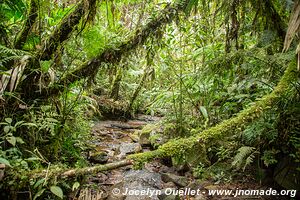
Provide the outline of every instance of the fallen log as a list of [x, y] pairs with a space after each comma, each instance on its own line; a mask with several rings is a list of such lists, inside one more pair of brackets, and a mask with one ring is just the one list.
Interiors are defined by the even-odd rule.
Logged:
[[145, 163], [155, 158], [162, 157], [167, 157], [182, 156], [186, 155], [194, 149], [196, 145], [201, 146], [203, 151], [198, 153], [204, 156], [203, 157], [204, 161], [206, 157], [205, 153], [205, 149], [214, 142], [218, 140], [223, 140], [228, 137], [240, 132], [246, 128], [250, 123], [262, 116], [265, 111], [270, 109], [285, 93], [288, 89], [292, 87], [292, 83], [299, 78], [299, 73], [296, 69], [296, 65], [295, 62], [291, 62], [289, 66], [288, 66], [278, 84], [270, 94], [266, 95], [249, 107], [239, 112], [236, 116], [224, 121], [217, 125], [201, 132], [193, 136], [185, 138], [177, 139], [172, 140], [160, 146], [157, 150], [136, 154], [131, 155], [127, 158], [134, 160], [134, 164], [140, 167]]
[[50, 179], [55, 177], [64, 179], [67, 178], [71, 178], [77, 176], [82, 176], [90, 174], [94, 174], [100, 172], [107, 171], [134, 164], [133, 163], [132, 160], [128, 159], [124, 160], [118, 161], [117, 162], [100, 165], [96, 165], [91, 167], [80, 168], [76, 169], [61, 169], [57, 170], [53, 169], [45, 169], [41, 171], [32, 171], [28, 173], [28, 177], [31, 178], [35, 179], [43, 177], [47, 177], [47, 179]]
[[[234, 117], [224, 121], [217, 125], [195, 135], [190, 137], [171, 140], [158, 148], [157, 150], [146, 152], [129, 155], [126, 160], [123, 160], [118, 162], [79, 169], [73, 169], [57, 173], [48, 172], [48, 177], [52, 177], [55, 176], [63, 178], [72, 177], [78, 175], [85, 175], [113, 169], [133, 164], [137, 168], [142, 167], [145, 163], [157, 158], [180, 156], [186, 155], [191, 151], [195, 151], [195, 145], [201, 146], [201, 152], [196, 152], [203, 155], [203, 159], [206, 159], [205, 149], [216, 140], [224, 140], [224, 138], [231, 136], [238, 132], [242, 131], [245, 127], [255, 120], [262, 116], [264, 112], [272, 107], [285, 93], [291, 86], [293, 82], [299, 78], [299, 73], [296, 69], [296, 65], [293, 61], [287, 68], [284, 73], [278, 84], [271, 93], [265, 96], [248, 108], [240, 112]], [[47, 171], [43, 170], [42, 172], [38, 172], [30, 173], [36, 177], [44, 177]]]
[[132, 160], [126, 159], [128, 160], [117, 161], [119, 162], [110, 163], [102, 165], [96, 165], [92, 167], [88, 167], [80, 169], [72, 169], [65, 172], [61, 174], [60, 175], [61, 178], [71, 177], [84, 175], [89, 174], [91, 174], [99, 172], [106, 171], [122, 167], [127, 166], [132, 164]]

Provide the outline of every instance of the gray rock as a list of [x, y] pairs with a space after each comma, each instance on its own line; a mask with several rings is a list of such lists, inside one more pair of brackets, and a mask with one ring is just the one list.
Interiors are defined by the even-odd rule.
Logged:
[[124, 186], [134, 186], [134, 184], [139, 184], [151, 186], [157, 188], [161, 188], [162, 182], [161, 176], [159, 173], [151, 172], [147, 170], [143, 169], [144, 170], [131, 170], [127, 172], [125, 172], [124, 177]]
[[141, 145], [137, 143], [121, 143], [119, 147], [119, 151], [121, 155], [125, 155], [135, 153], [140, 152], [142, 149]]
[[[147, 170], [130, 170], [124, 174], [123, 185], [123, 190], [129, 189], [127, 190], [146, 191], [159, 191], [161, 187], [162, 182], [161, 180], [161, 176], [159, 173], [151, 172]], [[149, 195], [127, 195], [125, 199], [128, 200], [155, 200], [159, 200], [158, 196], [156, 193], [151, 196]]]
[[168, 173], [162, 173], [162, 180], [165, 182], [173, 182], [177, 185], [181, 187], [186, 187], [188, 184], [188, 180], [187, 178], [183, 176], [179, 176], [174, 174]]
[[201, 181], [197, 180], [196, 180], [192, 181], [192, 182], [188, 184], [187, 188], [190, 188], [194, 190], [201, 189], [203, 189], [203, 184], [202, 186]]
[[280, 161], [275, 169], [274, 174], [274, 180], [281, 186], [287, 189], [300, 190], [300, 171], [296, 169], [298, 168], [299, 169], [300, 168], [300, 164], [299, 163], [295, 163], [292, 158], [286, 157]]
[[105, 164], [108, 160], [108, 157], [106, 152], [102, 151], [101, 152], [97, 152], [91, 153], [90, 158], [89, 156], [89, 160], [93, 163], [101, 164]]
[[168, 188], [166, 188], [162, 190], [162, 194], [157, 197], [161, 200], [180, 200], [180, 197], [176, 195], [171, 194], [173, 195], [167, 195], [166, 193], [166, 189]]
[[196, 200], [207, 200], [208, 198], [202, 194], [198, 194], [200, 195], [197, 195], [193, 198]]

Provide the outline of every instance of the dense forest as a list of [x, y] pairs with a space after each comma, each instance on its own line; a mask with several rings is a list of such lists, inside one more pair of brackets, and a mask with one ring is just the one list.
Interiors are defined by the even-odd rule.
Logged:
[[[300, 182], [300, 1], [292, 0], [111, 0], [0, 0], [0, 192], [0, 199], [68, 199], [81, 200], [104, 199], [112, 200], [159, 199], [167, 200], [176, 199], [206, 200], [211, 199], [299, 199]], [[170, 188], [174, 191], [201, 189], [201, 194], [168, 192]], [[211, 194], [217, 190], [234, 192], [229, 194]], [[155, 195], [138, 193], [147, 190], [156, 191]], [[128, 194], [129, 189], [134, 189], [136, 194]], [[249, 193], [245, 190], [259, 191], [259, 193]], [[274, 194], [265, 192], [273, 190]]]

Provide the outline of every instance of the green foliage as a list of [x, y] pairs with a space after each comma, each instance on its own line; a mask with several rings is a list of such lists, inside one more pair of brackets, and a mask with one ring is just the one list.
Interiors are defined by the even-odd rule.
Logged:
[[246, 168], [246, 167], [250, 166], [253, 162], [256, 154], [258, 153], [254, 147], [244, 146], [243, 146], [238, 149], [238, 152], [234, 158], [232, 164], [232, 166], [236, 168], [237, 169], [243, 169], [244, 172]]
[[53, 194], [57, 196], [61, 199], [63, 199], [63, 192], [61, 188], [57, 186], [52, 186], [51, 185], [50, 190]]
[[7, 70], [11, 68], [11, 66], [7, 67], [9, 68], [5, 67], [12, 61], [15, 61], [20, 60], [25, 56], [30, 56], [32, 55], [28, 52], [16, 49], [11, 49], [4, 46], [0, 45], [0, 76], [2, 72]]
[[205, 167], [204, 165], [200, 163], [197, 167], [193, 168], [193, 176], [200, 179], [200, 180], [204, 180], [209, 179], [215, 183], [215, 184], [228, 183], [232, 182], [232, 179], [233, 175], [231, 171], [228, 166], [231, 166], [227, 164], [229, 163], [217, 163], [209, 167]]
[[197, 167], [193, 168], [193, 176], [198, 178], [202, 178], [202, 177], [206, 170], [204, 164], [200, 163], [199, 164]]
[[273, 165], [277, 163], [279, 161], [276, 158], [276, 154], [280, 153], [279, 152], [279, 150], [271, 149], [273, 150], [268, 150], [264, 151], [264, 153], [261, 159], [264, 161], [265, 166], [270, 167], [268, 166]]
[[[216, 183], [232, 180], [224, 166], [218, 167], [217, 165], [228, 162], [237, 151], [232, 163], [233, 167], [244, 170], [251, 165], [257, 156], [262, 168], [276, 165], [282, 155], [289, 155], [298, 163], [300, 159], [299, 120], [299, 83], [291, 64], [279, 84], [275, 87], [287, 65], [294, 59], [294, 51], [282, 53], [282, 39], [286, 24], [292, 6], [276, 1], [201, 1], [197, 0], [173, 1], [175, 8], [163, 1], [144, 1], [136, 0], [114, 1], [99, 1], [95, 6], [90, 6], [91, 1], [82, 1], [83, 8], [67, 23], [77, 22], [68, 31], [66, 27], [57, 28], [77, 7], [69, 2], [61, 1], [38, 1], [38, 19], [30, 25], [23, 50], [13, 48], [16, 38], [29, 16], [25, 15], [28, 1], [5, 0], [0, 2], [0, 89], [1, 129], [0, 140], [1, 144], [0, 161], [19, 173], [23, 181], [22, 172], [41, 168], [50, 167], [50, 163], [56, 162], [75, 167], [81, 167], [87, 164], [81, 152], [88, 150], [85, 141], [89, 140], [90, 126], [89, 117], [102, 114], [97, 103], [110, 102], [131, 112], [143, 112], [153, 115], [164, 115], [165, 130], [164, 134], [174, 139], [163, 145], [157, 147], [155, 151], [131, 156], [137, 168], [155, 157], [172, 157], [173, 164], [189, 163], [194, 169], [195, 176], [205, 178], [212, 177]], [[63, 198], [63, 190], [71, 190], [70, 184], [45, 178], [33, 181], [34, 200], [53, 197]], [[23, 63], [25, 68], [17, 79], [12, 70], [16, 70], [25, 56], [30, 62]], [[94, 83], [101, 89], [101, 98], [94, 95], [86, 88]], [[10, 80], [20, 84], [8, 93], [6, 87]], [[40, 56], [48, 52], [47, 59]], [[85, 69], [75, 74], [75, 69]], [[205, 172], [210, 164], [215, 166]], [[79, 188], [75, 181], [72, 188]], [[54, 30], [60, 30], [51, 38]], [[157, 138], [151, 137], [152, 144]], [[33, 91], [27, 95], [27, 89]], [[12, 170], [12, 177], [17, 174]], [[14, 185], [11, 180], [7, 185]], [[29, 96], [34, 93], [35, 99]], [[106, 101], [110, 96], [114, 99]], [[166, 13], [160, 12], [163, 8]], [[17, 181], [19, 177], [12, 180]]]

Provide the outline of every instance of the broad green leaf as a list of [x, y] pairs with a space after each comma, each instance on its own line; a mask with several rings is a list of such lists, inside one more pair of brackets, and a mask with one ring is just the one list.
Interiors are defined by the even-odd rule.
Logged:
[[18, 137], [16, 137], [16, 142], [21, 143], [19, 144], [24, 144], [25, 143], [22, 138]]
[[7, 165], [11, 167], [10, 162], [7, 160], [3, 158], [0, 158], [0, 163]]
[[33, 188], [35, 189], [36, 188], [45, 182], [45, 178], [43, 178], [39, 180], [34, 184]]
[[6, 139], [8, 143], [9, 142], [11, 145], [15, 146], [16, 144], [16, 137], [12, 136], [11, 137], [7, 137]]
[[44, 193], [45, 189], [41, 189], [43, 190], [38, 191], [35, 195], [33, 199], [34, 200], [35, 200], [39, 197]]
[[5, 121], [10, 124], [12, 123], [12, 119], [10, 118], [5, 118]]
[[10, 126], [5, 126], [4, 128], [4, 132], [7, 133], [10, 131]]
[[205, 119], [208, 119], [208, 114], [206, 108], [204, 106], [200, 106], [200, 110], [202, 114]]
[[79, 182], [75, 182], [72, 187], [72, 191], [73, 191], [79, 188], [80, 184]]
[[62, 199], [63, 199], [63, 192], [61, 188], [57, 186], [51, 186], [50, 189], [51, 192], [55, 195]]

